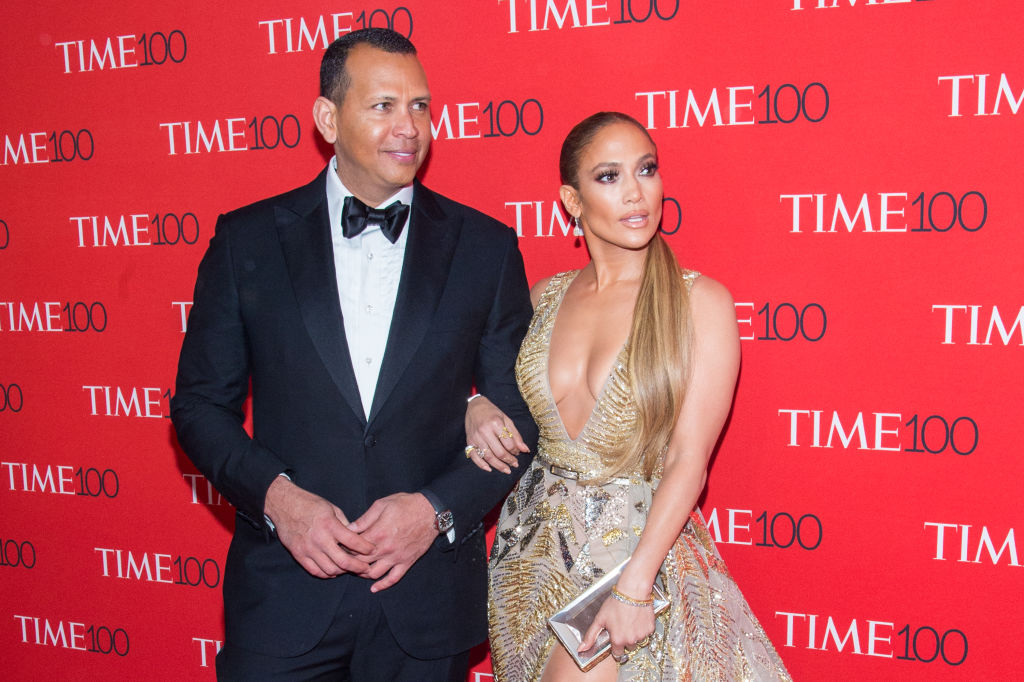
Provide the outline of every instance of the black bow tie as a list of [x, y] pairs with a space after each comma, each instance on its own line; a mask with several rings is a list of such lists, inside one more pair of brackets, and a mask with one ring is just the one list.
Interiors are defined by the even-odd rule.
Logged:
[[350, 195], [344, 198], [342, 222], [343, 234], [347, 239], [357, 236], [370, 226], [379, 226], [383, 234], [391, 243], [395, 243], [400, 235], [408, 216], [410, 210], [409, 206], [398, 201], [391, 204], [384, 209], [371, 208], [355, 197]]

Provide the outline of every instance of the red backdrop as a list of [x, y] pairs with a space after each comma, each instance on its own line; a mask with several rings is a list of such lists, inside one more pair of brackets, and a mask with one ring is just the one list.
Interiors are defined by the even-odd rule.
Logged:
[[[317, 138], [310, 116], [322, 46], [338, 33], [369, 24], [410, 32], [431, 79], [435, 141], [423, 178], [431, 186], [518, 228], [530, 280], [586, 262], [557, 205], [556, 151], [571, 125], [596, 109], [622, 109], [646, 123], [659, 145], [667, 193], [663, 227], [683, 263], [726, 282], [736, 299], [745, 356], [736, 401], [701, 504], [728, 563], [796, 679], [1006, 679], [1019, 661], [1021, 626], [1020, 417], [1024, 340], [1021, 136], [1024, 73], [1019, 2], [944, 0], [540, 0], [390, 4], [293, 2], [143, 3], [103, 0], [79, 6], [45, 1], [2, 9], [0, 63], [6, 86], [0, 121], [0, 505], [0, 633], [6, 678], [213, 679], [212, 659], [223, 633], [220, 583], [233, 514], [182, 454], [165, 416], [196, 270], [218, 213], [306, 182], [322, 168], [329, 152]], [[491, 679], [483, 658], [470, 677]]]

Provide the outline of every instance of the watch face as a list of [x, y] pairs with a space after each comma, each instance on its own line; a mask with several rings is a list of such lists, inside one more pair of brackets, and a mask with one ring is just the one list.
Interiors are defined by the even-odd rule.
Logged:
[[435, 523], [439, 533], [445, 533], [453, 528], [454, 524], [454, 520], [452, 512], [449, 510], [445, 510], [436, 513]]

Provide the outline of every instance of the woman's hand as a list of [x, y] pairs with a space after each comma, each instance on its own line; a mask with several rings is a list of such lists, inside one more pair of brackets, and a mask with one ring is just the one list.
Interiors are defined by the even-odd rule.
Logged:
[[653, 605], [643, 606], [635, 606], [622, 603], [610, 596], [603, 604], [592, 624], [584, 636], [578, 651], [586, 651], [594, 646], [601, 630], [606, 630], [610, 638], [612, 656], [618, 663], [625, 663], [624, 655], [629, 656], [639, 648], [648, 644], [650, 635], [655, 631], [655, 617]]
[[482, 395], [468, 402], [465, 420], [465, 428], [467, 439], [466, 455], [475, 464], [486, 471], [491, 471], [492, 467], [507, 474], [511, 472], [511, 467], [518, 467], [518, 454], [530, 451], [512, 421], [486, 397]]

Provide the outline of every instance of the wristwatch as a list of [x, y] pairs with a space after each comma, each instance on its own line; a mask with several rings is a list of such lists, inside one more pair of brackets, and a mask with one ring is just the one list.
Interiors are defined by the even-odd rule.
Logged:
[[446, 536], [449, 542], [454, 542], [455, 538], [454, 524], [454, 516], [450, 509], [446, 508], [432, 491], [424, 489], [420, 491], [430, 503], [434, 509], [435, 513], [434, 526], [438, 533]]
[[[452, 512], [447, 509], [440, 511], [435, 511], [435, 520], [434, 525], [439, 534], [446, 534], [453, 533], [454, 527], [454, 518]], [[450, 536], [449, 540], [454, 540]]]

